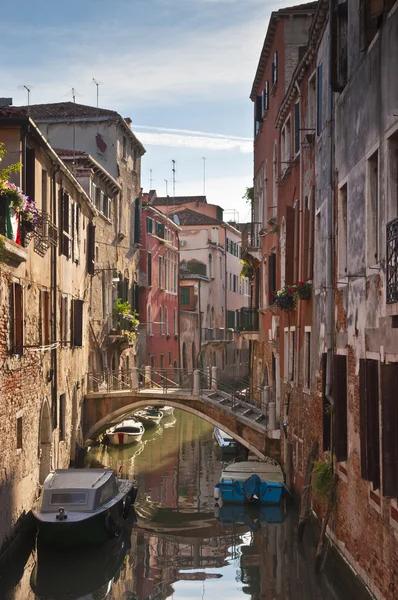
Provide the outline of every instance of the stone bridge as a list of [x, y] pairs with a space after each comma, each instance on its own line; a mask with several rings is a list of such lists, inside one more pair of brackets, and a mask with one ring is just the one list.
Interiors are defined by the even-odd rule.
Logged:
[[279, 446], [280, 430], [276, 427], [275, 410], [273, 406], [268, 406], [268, 411], [261, 410], [245, 398], [238, 392], [225, 389], [218, 385], [217, 369], [213, 367], [210, 380], [198, 371], [177, 376], [163, 373], [151, 373], [151, 367], [147, 367], [140, 387], [138, 368], [129, 371], [89, 374], [83, 414], [83, 432], [87, 446], [112, 424], [138, 409], [150, 405], [168, 405], [192, 413], [221, 428], [244, 446], [261, 458], [268, 456], [279, 457]]

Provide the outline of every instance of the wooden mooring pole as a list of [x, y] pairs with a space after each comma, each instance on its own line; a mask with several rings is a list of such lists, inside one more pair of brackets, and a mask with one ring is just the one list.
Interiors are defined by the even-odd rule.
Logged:
[[306, 466], [303, 489], [300, 503], [299, 520], [297, 539], [301, 543], [304, 533], [305, 526], [310, 514], [311, 481], [312, 477], [313, 463], [318, 454], [319, 444], [315, 439], [312, 444], [311, 450], [308, 456]]

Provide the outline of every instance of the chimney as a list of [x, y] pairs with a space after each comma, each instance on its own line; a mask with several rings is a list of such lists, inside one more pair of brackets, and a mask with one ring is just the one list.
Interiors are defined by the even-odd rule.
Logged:
[[13, 102], [13, 99], [11, 98], [0, 97], [0, 105], [1, 107], [8, 106], [12, 106]]

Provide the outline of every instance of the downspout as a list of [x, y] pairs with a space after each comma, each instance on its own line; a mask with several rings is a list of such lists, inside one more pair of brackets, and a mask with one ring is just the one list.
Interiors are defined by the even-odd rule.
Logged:
[[[53, 427], [57, 428], [57, 398], [58, 386], [57, 379], [58, 357], [56, 344], [57, 340], [57, 254], [58, 246], [51, 245], [51, 287], [53, 306], [52, 331], [52, 338], [54, 346], [51, 351], [51, 381], [52, 411]], [[60, 169], [59, 165], [53, 164], [51, 193], [52, 199], [52, 219], [55, 224], [56, 221], [57, 208], [56, 197], [56, 175]], [[58, 230], [58, 244], [61, 244], [60, 230]], [[58, 218], [58, 224], [60, 221]]]
[[[332, 64], [332, 20], [333, 0], [329, 0], [328, 49], [329, 54], [328, 71], [327, 119], [329, 156], [328, 171], [327, 205], [326, 222], [326, 323], [326, 339], [327, 361], [325, 395], [333, 410], [334, 404], [332, 393], [333, 362], [334, 344], [334, 259], [333, 255], [334, 249], [333, 238], [334, 222], [333, 203], [334, 205], [333, 184], [334, 162], [334, 148], [333, 137], [334, 133], [333, 112], [333, 92], [331, 86]], [[333, 417], [331, 420], [331, 446], [333, 449]]]
[[[297, 281], [303, 281], [303, 257], [300, 252], [300, 249], [303, 248], [303, 218], [304, 214], [303, 197], [303, 161], [301, 141], [302, 113], [301, 91], [300, 86], [296, 80], [295, 85], [298, 94], [299, 108], [299, 150], [300, 170], [299, 193], [299, 227], [298, 225], [299, 242], [298, 246], [299, 250], [297, 276]], [[302, 313], [302, 307], [301, 304], [297, 316], [297, 337], [296, 342], [297, 346], [297, 350], [295, 354], [296, 358], [296, 366], [297, 374], [300, 374], [300, 348], [303, 337], [301, 329]]]

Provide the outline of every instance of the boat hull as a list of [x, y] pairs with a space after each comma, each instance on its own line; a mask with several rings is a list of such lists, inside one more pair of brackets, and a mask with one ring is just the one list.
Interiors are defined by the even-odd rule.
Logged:
[[247, 503], [252, 504], [275, 505], [279, 504], [281, 499], [282, 493], [284, 489], [284, 484], [272, 482], [261, 482], [257, 499], [251, 500], [248, 499], [244, 491], [240, 482], [224, 478], [222, 482], [218, 483], [215, 488], [215, 497], [218, 495], [224, 503], [244, 504]]
[[134, 434], [120, 431], [116, 431], [107, 435], [109, 439], [109, 443], [114, 446], [128, 445], [135, 444], [141, 441], [143, 436], [143, 432], [138, 434]]
[[146, 429], [151, 427], [155, 427], [159, 425], [161, 420], [163, 416], [162, 412], [158, 415], [148, 415], [143, 412], [138, 412], [134, 414], [135, 418], [142, 422], [145, 428]]

